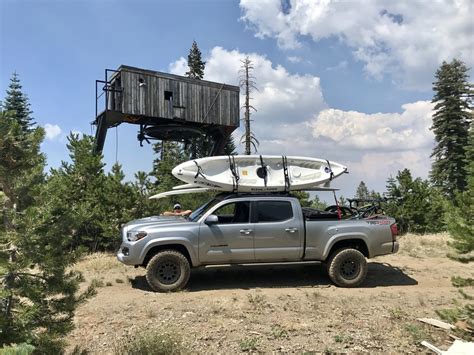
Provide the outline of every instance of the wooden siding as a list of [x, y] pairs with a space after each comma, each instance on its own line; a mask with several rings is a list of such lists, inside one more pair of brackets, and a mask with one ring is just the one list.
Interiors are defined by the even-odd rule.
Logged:
[[[121, 66], [120, 71], [120, 84], [123, 89], [120, 100], [116, 95], [115, 102], [121, 102], [121, 110], [123, 114], [162, 118], [177, 120], [184, 120], [195, 123], [212, 124], [235, 127], [239, 127], [239, 87], [206, 81], [201, 81], [169, 74]], [[172, 92], [172, 100], [165, 100], [165, 92]]]

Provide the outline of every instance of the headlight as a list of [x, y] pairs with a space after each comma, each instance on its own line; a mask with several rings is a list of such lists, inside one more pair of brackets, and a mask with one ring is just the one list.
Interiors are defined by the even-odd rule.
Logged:
[[141, 239], [142, 239], [147, 236], [147, 233], [143, 231], [130, 231], [132, 232], [127, 232], [127, 239], [130, 241], [137, 241]]

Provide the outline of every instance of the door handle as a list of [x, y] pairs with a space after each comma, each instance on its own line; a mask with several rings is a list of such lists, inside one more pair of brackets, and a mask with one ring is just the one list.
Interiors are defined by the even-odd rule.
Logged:
[[296, 228], [286, 228], [285, 231], [289, 233], [294, 233], [298, 231], [298, 229]]
[[242, 229], [241, 228], [240, 233], [246, 235], [250, 235], [252, 231], [251, 229]]

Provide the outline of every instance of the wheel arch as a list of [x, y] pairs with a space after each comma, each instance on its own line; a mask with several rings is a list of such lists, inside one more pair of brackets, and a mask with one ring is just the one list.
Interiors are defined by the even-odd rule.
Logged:
[[147, 252], [143, 260], [142, 266], [146, 268], [150, 260], [159, 252], [165, 250], [173, 250], [177, 251], [181, 253], [185, 256], [188, 261], [190, 265], [193, 265], [193, 261], [190, 253], [186, 246], [182, 244], [176, 243], [172, 243], [168, 244], [164, 244], [151, 246]]
[[350, 248], [358, 250], [367, 258], [371, 257], [370, 256], [369, 251], [366, 241], [362, 238], [353, 236], [355, 237], [349, 237], [342, 239], [337, 240], [332, 243], [326, 250], [324, 256], [325, 254], [324, 260], [327, 261], [335, 251], [346, 248]]

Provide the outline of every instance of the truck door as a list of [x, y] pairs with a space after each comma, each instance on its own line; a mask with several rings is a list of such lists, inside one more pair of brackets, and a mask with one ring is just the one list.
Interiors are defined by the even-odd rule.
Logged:
[[264, 200], [254, 202], [254, 206], [252, 216], [252, 221], [255, 222], [255, 257], [257, 262], [265, 261], [269, 262], [274, 261], [280, 261], [299, 260], [302, 256], [304, 232], [304, 227], [302, 217], [294, 214], [294, 209], [291, 202], [287, 200]]
[[254, 227], [250, 220], [250, 201], [239, 201], [227, 203], [219, 207], [211, 213], [218, 217], [218, 223], [210, 225], [201, 222], [199, 237], [199, 258], [202, 263], [210, 264], [244, 262], [255, 262], [254, 249]]

